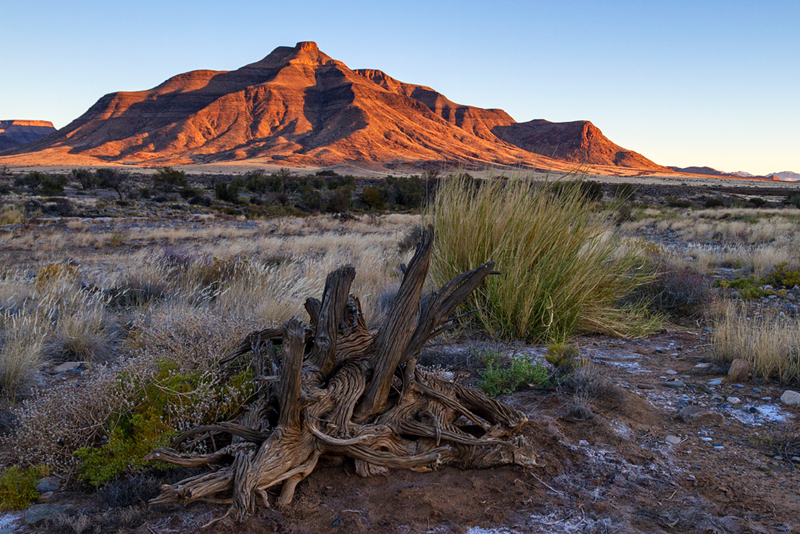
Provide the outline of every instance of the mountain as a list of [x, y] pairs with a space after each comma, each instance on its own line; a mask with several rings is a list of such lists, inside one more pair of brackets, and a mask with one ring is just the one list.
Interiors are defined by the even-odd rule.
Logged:
[[48, 121], [32, 120], [0, 120], [0, 151], [6, 150], [27, 143], [37, 140], [51, 133], [56, 131], [52, 123]]
[[780, 172], [772, 173], [773, 176], [777, 176], [779, 180], [786, 181], [800, 181], [800, 173], [793, 172], [789, 171], [784, 171]]
[[386, 166], [442, 161], [459, 164], [510, 165], [570, 171], [580, 164], [590, 165], [592, 171], [605, 174], [634, 174], [642, 172], [672, 172], [638, 154], [615, 145], [588, 121], [553, 123], [542, 120], [517, 123], [504, 111], [456, 104], [429, 87], [403, 83], [378, 70], [354, 70], [322, 53], [314, 42], [302, 42], [293, 47], [279, 47], [262, 60], [233, 71], [200, 70], [176, 75], [150, 91], [108, 93], [79, 118], [49, 137], [3, 153], [0, 163], [99, 164], [111, 162], [152, 166], [233, 161], [303, 166], [328, 166], [341, 163]]
[[715, 176], [725, 176], [738, 175], [738, 173], [726, 173], [707, 166], [698, 166], [684, 167], [684, 168], [673, 166], [669, 166], [669, 168], [677, 172], [691, 174]]

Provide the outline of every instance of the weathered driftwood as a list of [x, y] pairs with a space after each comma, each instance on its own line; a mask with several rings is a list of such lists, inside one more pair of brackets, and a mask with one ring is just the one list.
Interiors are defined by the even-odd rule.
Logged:
[[[232, 504], [228, 514], [238, 520], [253, 513], [258, 504], [269, 506], [268, 489], [280, 485], [279, 504], [291, 502], [296, 485], [313, 471], [322, 455], [354, 458], [357, 474], [364, 476], [386, 473], [387, 469], [429, 470], [438, 465], [453, 464], [466, 468], [482, 468], [506, 464], [535, 466], [536, 452], [516, 431], [527, 420], [524, 414], [476, 391], [441, 379], [437, 374], [415, 366], [422, 345], [453, 326], [453, 310], [491, 273], [495, 263], [491, 261], [456, 277], [423, 301], [421, 297], [433, 247], [433, 229], [427, 228], [407, 269], [396, 299], [383, 325], [376, 333], [367, 330], [358, 299], [349, 295], [356, 271], [350, 265], [329, 273], [321, 301], [309, 298], [305, 306], [311, 320], [307, 326], [295, 319], [278, 329], [267, 329], [251, 334], [236, 351], [221, 362], [226, 364], [253, 350], [256, 398], [234, 422], [197, 427], [179, 436], [170, 448], [155, 450], [148, 458], [185, 466], [208, 466], [211, 471], [165, 487], [151, 503], [206, 501]], [[186, 443], [206, 443], [205, 454], [182, 454], [178, 449]]]

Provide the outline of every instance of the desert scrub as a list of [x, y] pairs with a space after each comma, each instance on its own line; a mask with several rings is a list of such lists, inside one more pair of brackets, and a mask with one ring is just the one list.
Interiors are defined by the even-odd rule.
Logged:
[[208, 372], [179, 373], [176, 363], [163, 360], [158, 362], [158, 372], [155, 377], [144, 380], [132, 374], [123, 372], [118, 377], [119, 387], [127, 391], [135, 391], [121, 410], [110, 415], [106, 424], [107, 441], [100, 447], [84, 447], [75, 451], [75, 456], [80, 460], [79, 479], [94, 487], [105, 484], [125, 472], [138, 469], [154, 462], [148, 462], [143, 458], [155, 448], [167, 445], [171, 439], [186, 426], [185, 421], [191, 420], [197, 423], [210, 423], [231, 418], [237, 413], [252, 394], [252, 372], [243, 371], [232, 378], [228, 385], [218, 385], [214, 376]]
[[549, 384], [549, 373], [543, 366], [532, 363], [525, 355], [513, 355], [506, 362], [498, 350], [487, 350], [473, 355], [486, 366], [479, 373], [480, 379], [478, 386], [490, 397], [495, 397], [499, 395], [512, 393], [522, 386], [535, 387], [543, 387]]
[[531, 342], [559, 342], [579, 331], [605, 333], [625, 337], [643, 335], [658, 327], [660, 320], [650, 317], [642, 307], [618, 307], [620, 300], [648, 279], [647, 274], [637, 268], [642, 262], [636, 249], [625, 248], [613, 231], [612, 213], [598, 212], [595, 205], [586, 201], [578, 183], [560, 184], [556, 195], [552, 184], [538, 184], [529, 180], [487, 181], [479, 187], [463, 178], [454, 178], [443, 182], [436, 198], [427, 212], [437, 231], [431, 270], [436, 284], [442, 284], [457, 274], [475, 268], [485, 261], [494, 260], [501, 275], [488, 278], [482, 286], [470, 296], [467, 304], [478, 311], [471, 317], [476, 324], [496, 337], [521, 339]]
[[48, 474], [48, 469], [43, 466], [35, 466], [24, 469], [19, 466], [12, 466], [4, 471], [0, 476], [0, 510], [6, 511], [13, 510], [23, 510], [37, 500], [40, 494], [36, 487], [40, 479]]
[[32, 378], [43, 357], [45, 341], [50, 330], [49, 323], [39, 314], [14, 314], [7, 312], [0, 316], [0, 387], [3, 397], [7, 400], [13, 400], [22, 391]]
[[545, 356], [545, 360], [561, 372], [567, 373], [572, 371], [585, 364], [586, 360], [581, 357], [579, 350], [577, 346], [563, 343], [555, 343], [548, 346]]
[[725, 302], [718, 305], [715, 318], [715, 327], [712, 340], [715, 360], [729, 363], [738, 358], [748, 361], [754, 374], [765, 379], [776, 379], [783, 383], [799, 382], [800, 378], [800, 319], [786, 316], [777, 310], [767, 307], [749, 308], [742, 303]]

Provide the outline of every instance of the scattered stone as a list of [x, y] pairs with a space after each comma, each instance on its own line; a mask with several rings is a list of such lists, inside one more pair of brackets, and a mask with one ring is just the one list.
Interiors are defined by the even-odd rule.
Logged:
[[677, 436], [672, 435], [668, 435], [665, 439], [666, 443], [667, 443], [671, 445], [677, 445], [681, 443], [681, 438]]
[[724, 449], [724, 446], [720, 445], [716, 445], [712, 448], [714, 448], [714, 450], [720, 451]]
[[725, 419], [724, 415], [718, 412], [695, 406], [687, 406], [678, 411], [677, 418], [687, 423], [693, 424], [710, 425], [719, 425], [724, 423]]
[[790, 390], [786, 390], [782, 395], [780, 399], [784, 404], [788, 406], [792, 406], [800, 404], [800, 393]]
[[711, 380], [707, 383], [711, 386], [717, 386], [722, 384], [723, 380], [722, 378], [716, 378]]
[[744, 388], [744, 385], [740, 384], [733, 384], [732, 387], [742, 389]]
[[726, 401], [731, 404], [737, 404], [741, 403], [741, 399], [737, 397], [732, 397], [732, 396], [726, 398]]
[[729, 368], [728, 372], [728, 376], [735, 380], [739, 380], [747, 377], [750, 372], [750, 363], [743, 359], [738, 358], [734, 359]]
[[685, 387], [685, 383], [679, 380], [675, 380], [671, 381], [665, 382], [661, 386], [676, 389], [681, 389]]
[[637, 386], [639, 389], [650, 390], [654, 389], [654, 386], [649, 384], [639, 383], [641, 384], [637, 384]]
[[696, 365], [695, 364], [695, 368], [700, 369], [706, 369], [711, 367], [711, 364], [709, 363], [700, 363]]
[[49, 492], [42, 493], [37, 500], [37, 503], [43, 504], [46, 503], [51, 503], [54, 499], [54, 492], [52, 491], [47, 491]]
[[60, 515], [71, 515], [76, 509], [71, 505], [41, 504], [36, 504], [27, 509], [24, 516], [26, 524], [31, 525], [35, 525], [44, 521], [53, 520]]
[[62, 373], [81, 368], [82, 362], [64, 362], [58, 366], [53, 369], [53, 373]]
[[60, 484], [58, 479], [54, 477], [46, 477], [41, 479], [36, 487], [37, 491], [41, 493], [51, 492], [56, 491], [60, 488]]
[[794, 456], [791, 458], [793, 462], [800, 462], [800, 457], [796, 456]]
[[713, 389], [708, 386], [705, 384], [699, 384], [699, 389], [700, 389], [706, 393], [711, 394], [713, 393]]
[[712, 441], [712, 438], [708, 437], [701, 437], [699, 438], [701, 441], [708, 442]]
[[654, 354], [665, 354], [666, 351], [662, 349], [655, 349], [654, 352]]
[[668, 375], [677, 375], [678, 373], [677, 371], [673, 370], [667, 370], [666, 373]]
[[760, 388], [756, 387], [755, 387], [752, 389], [754, 393], [760, 393], [763, 391]]

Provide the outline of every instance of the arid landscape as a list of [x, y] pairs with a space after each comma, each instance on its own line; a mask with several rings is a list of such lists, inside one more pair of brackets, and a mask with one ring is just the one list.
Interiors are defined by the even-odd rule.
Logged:
[[503, 109], [457, 104], [432, 87], [401, 81], [376, 68], [351, 68], [307, 40], [232, 70], [194, 70], [170, 76], [151, 89], [110, 92], [58, 130], [48, 120], [0, 120], [0, 533], [356, 532], [497, 534], [528, 533], [794, 533], [800, 528], [800, 189], [796, 172], [723, 172], [707, 166], [672, 167], [612, 142], [591, 120], [516, 120]]
[[[324, 170], [309, 174], [287, 169], [211, 175], [162, 168], [138, 173], [86, 170], [61, 174], [12, 168], [2, 180], [0, 308], [2, 312], [3, 457], [5, 466], [36, 467], [37, 503], [26, 511], [6, 512], [0, 521], [14, 532], [193, 532], [210, 523], [206, 531], [291, 532], [794, 532], [798, 527], [799, 406], [786, 391], [798, 390], [799, 214], [797, 191], [788, 183], [722, 179], [585, 177], [581, 184], [569, 176], [530, 181], [522, 175], [479, 178], [432, 173], [414, 177], [351, 177]], [[591, 228], [609, 248], [601, 269], [620, 269], [619, 290], [600, 297], [624, 312], [620, 317], [577, 315], [574, 324], [560, 321], [571, 312], [557, 312], [544, 331], [536, 318], [526, 326], [500, 326], [484, 311], [424, 345], [417, 366], [438, 379], [482, 392], [524, 415], [527, 421], [514, 431], [535, 453], [535, 466], [515, 465], [476, 469], [445, 465], [417, 472], [393, 468], [365, 479], [357, 461], [330, 455], [297, 485], [292, 503], [282, 505], [268, 489], [269, 508], [261, 504], [239, 524], [226, 516], [225, 493], [212, 502], [148, 505], [164, 485], [202, 474], [201, 467], [172, 467], [144, 460], [146, 454], [196, 425], [232, 419], [253, 394], [248, 367], [219, 364], [250, 333], [305, 315], [305, 298], [322, 296], [327, 274], [348, 263], [356, 269], [350, 293], [359, 297], [365, 323], [372, 329], [387, 323], [407, 264], [426, 224], [434, 223], [436, 243], [425, 292], [437, 289], [448, 276], [437, 259], [459, 245], [458, 230], [477, 236], [455, 190], [477, 187], [468, 199], [513, 205], [517, 184], [523, 184], [524, 206], [544, 202], [550, 234], [559, 235], [557, 213]], [[538, 218], [519, 206], [508, 220], [494, 207], [493, 224], [509, 233], [516, 217], [535, 230]], [[572, 273], [568, 262], [553, 271], [574, 285], [601, 274]], [[517, 272], [499, 247], [494, 258], [502, 280]]]

